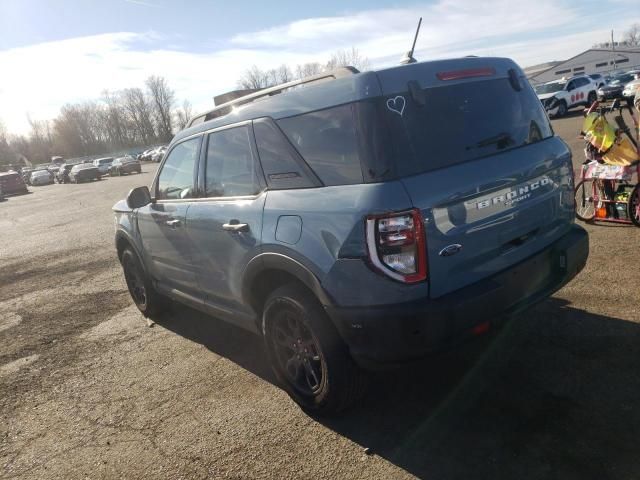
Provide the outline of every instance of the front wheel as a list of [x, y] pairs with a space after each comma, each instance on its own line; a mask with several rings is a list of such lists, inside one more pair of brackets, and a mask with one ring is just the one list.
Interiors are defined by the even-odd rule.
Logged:
[[146, 275], [138, 257], [131, 248], [126, 248], [122, 254], [121, 261], [127, 286], [130, 294], [136, 306], [145, 317], [151, 317], [159, 313], [165, 308], [167, 303], [166, 299], [157, 292], [148, 276]]
[[566, 102], [562, 101], [561, 101], [558, 106], [558, 110], [556, 116], [557, 117], [563, 117], [567, 112], [567, 106]]
[[635, 226], [640, 227], [640, 183], [635, 186], [630, 195], [628, 203], [627, 208], [628, 217]]
[[353, 405], [363, 396], [366, 388], [366, 374], [356, 365], [339, 335], [319, 303], [312, 294], [302, 287], [294, 284], [290, 284], [276, 289], [267, 300], [263, 315], [263, 326], [265, 347], [275, 376], [293, 400], [311, 413], [324, 414], [337, 413]]
[[581, 220], [588, 222], [593, 220], [596, 214], [594, 189], [595, 185], [592, 179], [587, 179], [579, 182], [575, 188], [575, 194], [576, 216]]

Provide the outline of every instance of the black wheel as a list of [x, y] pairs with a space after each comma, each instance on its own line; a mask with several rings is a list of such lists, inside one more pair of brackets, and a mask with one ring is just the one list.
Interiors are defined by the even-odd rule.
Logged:
[[588, 180], [583, 180], [578, 183], [575, 188], [575, 197], [576, 215], [579, 219], [587, 222], [591, 221], [595, 218], [596, 212], [594, 194], [594, 184], [592, 179], [586, 179]]
[[562, 101], [561, 101], [558, 106], [558, 110], [556, 116], [559, 117], [563, 117], [567, 112], [567, 106], [566, 102]]
[[167, 305], [167, 300], [158, 293], [145, 273], [138, 257], [131, 248], [126, 248], [122, 254], [121, 261], [127, 286], [130, 294], [134, 302], [137, 307], [145, 317], [150, 317], [155, 315], [162, 311]]
[[597, 95], [595, 91], [591, 91], [588, 95], [587, 102], [587, 106], [591, 106], [597, 99]]
[[353, 405], [362, 397], [366, 388], [366, 374], [356, 365], [335, 328], [314, 296], [301, 286], [290, 284], [276, 289], [266, 301], [263, 316], [263, 326], [265, 346], [275, 376], [295, 402], [312, 413], [329, 414], [341, 411]]
[[628, 217], [636, 227], [640, 227], [640, 182], [633, 189], [630, 195], [629, 200], [627, 207], [627, 211]]

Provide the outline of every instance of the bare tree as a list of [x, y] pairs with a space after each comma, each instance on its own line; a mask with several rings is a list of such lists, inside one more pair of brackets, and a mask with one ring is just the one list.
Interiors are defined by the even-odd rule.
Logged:
[[300, 79], [311, 76], [316, 75], [322, 72], [324, 68], [320, 63], [316, 62], [311, 62], [303, 64], [296, 66], [296, 78]]
[[238, 87], [244, 89], [261, 89], [270, 86], [268, 72], [262, 70], [255, 65], [246, 70], [238, 81]]
[[640, 23], [636, 23], [631, 25], [629, 29], [624, 33], [623, 39], [623, 43], [628, 46], [640, 46]]
[[182, 106], [176, 110], [175, 114], [176, 116], [176, 122], [177, 126], [180, 130], [185, 128], [189, 122], [192, 116], [192, 105], [188, 100], [184, 100]]
[[155, 141], [156, 136], [154, 130], [152, 117], [153, 113], [153, 107], [144, 93], [140, 88], [129, 88], [122, 91], [123, 99], [123, 106], [128, 118], [133, 125], [136, 131], [138, 140], [145, 144], [149, 144]]
[[164, 77], [156, 76], [151, 76], [145, 81], [153, 108], [153, 118], [154, 116], [157, 135], [160, 140], [169, 142], [173, 135], [172, 112], [175, 96], [174, 92], [168, 85]]
[[370, 62], [369, 59], [361, 54], [357, 48], [351, 46], [351, 50], [339, 50], [333, 53], [326, 66], [327, 69], [332, 69], [344, 66], [352, 66], [361, 71], [369, 70], [370, 66]]

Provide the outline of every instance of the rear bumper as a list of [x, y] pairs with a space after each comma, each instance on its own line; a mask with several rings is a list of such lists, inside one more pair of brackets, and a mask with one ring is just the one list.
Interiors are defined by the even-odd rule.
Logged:
[[496, 324], [549, 296], [566, 284], [580, 272], [586, 263], [589, 248], [587, 232], [575, 224], [568, 233], [542, 251], [494, 276], [436, 299], [424, 299], [407, 303], [372, 307], [344, 307], [326, 306], [326, 310], [349, 347], [353, 357], [362, 367], [373, 368], [406, 362], [445, 348], [467, 337], [473, 336], [476, 327], [482, 331], [485, 323]]

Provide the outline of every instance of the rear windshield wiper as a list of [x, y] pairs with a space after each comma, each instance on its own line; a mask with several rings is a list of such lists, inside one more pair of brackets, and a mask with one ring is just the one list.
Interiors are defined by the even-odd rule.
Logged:
[[492, 145], [496, 145], [498, 149], [503, 149], [515, 143], [514, 142], [511, 134], [503, 132], [491, 137], [481, 140], [474, 145], [468, 146], [467, 145], [466, 150], [470, 150], [476, 148], [481, 148], [486, 147]]

